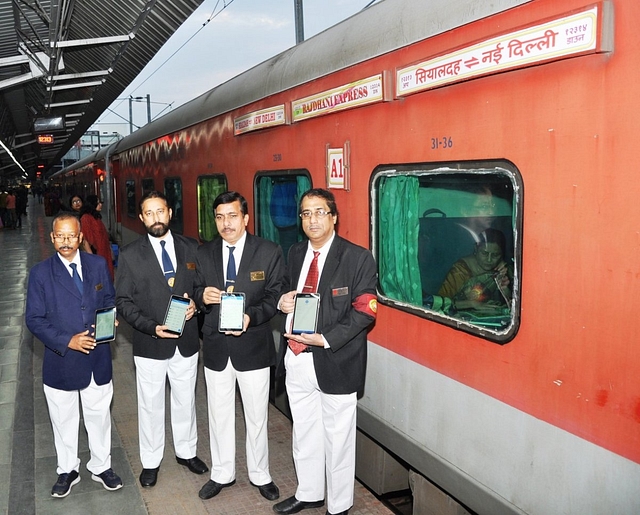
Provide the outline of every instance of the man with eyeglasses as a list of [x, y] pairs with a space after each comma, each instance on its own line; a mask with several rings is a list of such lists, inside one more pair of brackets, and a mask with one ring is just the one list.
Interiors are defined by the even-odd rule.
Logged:
[[[207, 389], [210, 443], [212, 459], [211, 478], [199, 491], [200, 498], [208, 499], [218, 495], [223, 488], [233, 485], [236, 479], [235, 460], [235, 402], [236, 382], [240, 391], [246, 424], [247, 469], [250, 482], [267, 501], [279, 498], [279, 490], [270, 476], [267, 432], [270, 368], [275, 362], [275, 346], [270, 321], [277, 312], [276, 304], [283, 287], [282, 281], [284, 270], [282, 250], [277, 244], [249, 233], [246, 229], [249, 219], [247, 202], [241, 194], [230, 191], [221, 194], [214, 200], [213, 209], [219, 237], [199, 247], [197, 265], [200, 285], [195, 294], [196, 303], [206, 314], [203, 326], [203, 352]], [[244, 313], [239, 312], [237, 329], [233, 331], [229, 324], [221, 328], [221, 299], [225, 294], [244, 295]]]
[[[274, 506], [273, 510], [280, 514], [290, 514], [324, 505], [326, 480], [328, 515], [347, 514], [353, 503], [354, 494], [357, 398], [363, 393], [367, 353], [367, 332], [375, 319], [377, 307], [376, 298], [377, 270], [372, 253], [336, 235], [335, 227], [338, 221], [338, 211], [334, 196], [330, 191], [317, 188], [303, 194], [299, 207], [303, 230], [310, 241], [293, 244], [289, 252], [284, 294], [280, 297], [278, 308], [286, 314], [276, 376], [282, 375], [286, 369], [286, 387], [293, 420], [293, 456], [299, 484], [294, 495]], [[316, 292], [321, 298], [315, 331], [304, 332], [292, 331], [297, 292]]]
[[50, 238], [57, 253], [30, 269], [25, 319], [28, 328], [45, 346], [42, 375], [44, 392], [53, 429], [57, 460], [58, 479], [51, 492], [52, 497], [61, 498], [68, 496], [72, 487], [79, 482], [78, 431], [80, 418], [78, 398], [82, 406], [84, 424], [87, 432], [91, 457], [86, 466], [92, 474], [91, 478], [111, 491], [120, 489], [124, 484], [111, 468], [111, 424], [110, 405], [113, 395], [111, 351], [108, 343], [96, 344], [94, 337], [95, 313], [97, 309], [115, 306], [115, 293], [105, 259], [100, 256], [78, 252], [83, 238], [79, 219], [74, 215], [67, 212], [54, 217]]

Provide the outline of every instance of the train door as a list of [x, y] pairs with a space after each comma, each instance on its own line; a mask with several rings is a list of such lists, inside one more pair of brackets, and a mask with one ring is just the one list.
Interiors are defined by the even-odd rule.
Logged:
[[285, 171], [263, 172], [257, 174], [254, 185], [255, 211], [255, 227], [256, 235], [272, 241], [281, 245], [286, 260], [290, 246], [304, 238], [298, 214], [298, 206], [301, 195], [311, 187], [311, 179], [309, 173], [305, 170], [283, 170]]

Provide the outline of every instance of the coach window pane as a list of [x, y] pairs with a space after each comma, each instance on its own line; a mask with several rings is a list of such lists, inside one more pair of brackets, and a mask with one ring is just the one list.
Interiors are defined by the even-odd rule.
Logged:
[[142, 196], [143, 197], [148, 193], [152, 191], [154, 191], [155, 187], [153, 178], [145, 178], [141, 180]]
[[130, 217], [136, 217], [137, 215], [136, 199], [135, 190], [135, 180], [127, 180], [125, 183], [125, 191], [126, 199], [127, 215]]
[[516, 174], [500, 167], [453, 170], [445, 168], [441, 170], [390, 171], [378, 173], [375, 182], [376, 233], [374, 246], [379, 265], [380, 286], [383, 298], [408, 305], [436, 320], [473, 332], [496, 333], [496, 339], [513, 329], [520, 272], [515, 264], [518, 217]]
[[181, 234], [183, 233], [183, 210], [182, 187], [181, 179], [177, 178], [168, 178], [164, 180], [164, 193], [173, 212], [170, 224], [170, 229], [174, 232]]
[[198, 178], [197, 185], [198, 217], [198, 230], [199, 238], [203, 241], [212, 241], [218, 234], [217, 228], [213, 214], [213, 203], [216, 197], [221, 193], [227, 191], [227, 183], [225, 175], [215, 175], [213, 176], [202, 176]]
[[312, 186], [309, 176], [305, 173], [295, 173], [289, 172], [277, 174], [272, 173], [260, 175], [256, 178], [256, 235], [280, 244], [286, 257], [292, 244], [305, 238], [304, 234], [301, 229], [298, 207], [300, 196]]

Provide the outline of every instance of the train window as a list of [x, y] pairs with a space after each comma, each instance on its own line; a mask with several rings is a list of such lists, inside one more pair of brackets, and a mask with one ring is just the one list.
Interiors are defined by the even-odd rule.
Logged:
[[125, 183], [125, 189], [126, 203], [127, 215], [130, 217], [137, 217], [137, 205], [135, 191], [135, 180], [127, 180]]
[[145, 178], [141, 180], [142, 196], [143, 197], [148, 193], [155, 190], [154, 178]]
[[305, 238], [304, 234], [301, 229], [298, 207], [300, 196], [311, 187], [309, 172], [300, 170], [282, 171], [261, 173], [257, 175], [254, 188], [256, 214], [255, 219], [256, 234], [262, 237], [280, 244], [286, 257], [292, 244]]
[[377, 169], [372, 182], [372, 209], [374, 214], [373, 247], [378, 264], [381, 302], [486, 338], [499, 343], [506, 343], [514, 337], [519, 325], [521, 257], [522, 183], [520, 175], [514, 165], [505, 161], [475, 163], [444, 163]]
[[172, 217], [170, 223], [170, 229], [174, 232], [181, 234], [183, 233], [183, 204], [182, 183], [180, 178], [165, 178], [164, 183], [164, 193], [172, 210]]
[[199, 236], [202, 241], [212, 241], [218, 234], [217, 228], [213, 214], [213, 202], [218, 195], [226, 191], [228, 187], [226, 177], [222, 174], [218, 175], [214, 175], [198, 177], [197, 184], [198, 220], [198, 232]]

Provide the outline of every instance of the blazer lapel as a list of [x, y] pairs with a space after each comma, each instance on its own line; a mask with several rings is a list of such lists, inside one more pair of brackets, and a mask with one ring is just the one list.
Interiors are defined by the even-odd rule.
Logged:
[[161, 280], [169, 288], [168, 284], [167, 284], [165, 279], [164, 272], [157, 258], [154, 250], [147, 236], [142, 240], [141, 251], [141, 257], [143, 262], [143, 266], [150, 266], [155, 269], [160, 281]]
[[223, 244], [224, 240], [220, 237], [218, 237], [213, 247], [213, 253], [212, 260], [214, 267], [215, 278], [220, 290], [224, 290], [225, 286], [223, 264]]
[[291, 289], [296, 289], [302, 271], [302, 267], [304, 263], [304, 258], [307, 250], [308, 242], [306, 241], [298, 247], [295, 252], [291, 252], [290, 255], [291, 262], [290, 267], [292, 273], [291, 282]]
[[244, 278], [249, 276], [249, 272], [251, 267], [251, 263], [253, 258], [255, 254], [255, 245], [254, 247], [255, 240], [253, 239], [251, 234], [247, 233], [247, 237], [246, 238], [241, 260], [238, 267], [237, 280], [241, 281], [243, 277]]
[[329, 250], [323, 267], [318, 286], [318, 292], [323, 292], [328, 286], [332, 277], [335, 275], [339, 267], [341, 252], [341, 242], [337, 235], [336, 235], [332, 244]]
[[78, 290], [67, 268], [61, 261], [60, 257], [57, 254], [51, 257], [53, 258], [52, 266], [52, 274], [57, 284], [59, 284], [69, 291], [73, 295], [81, 299], [82, 295]]

